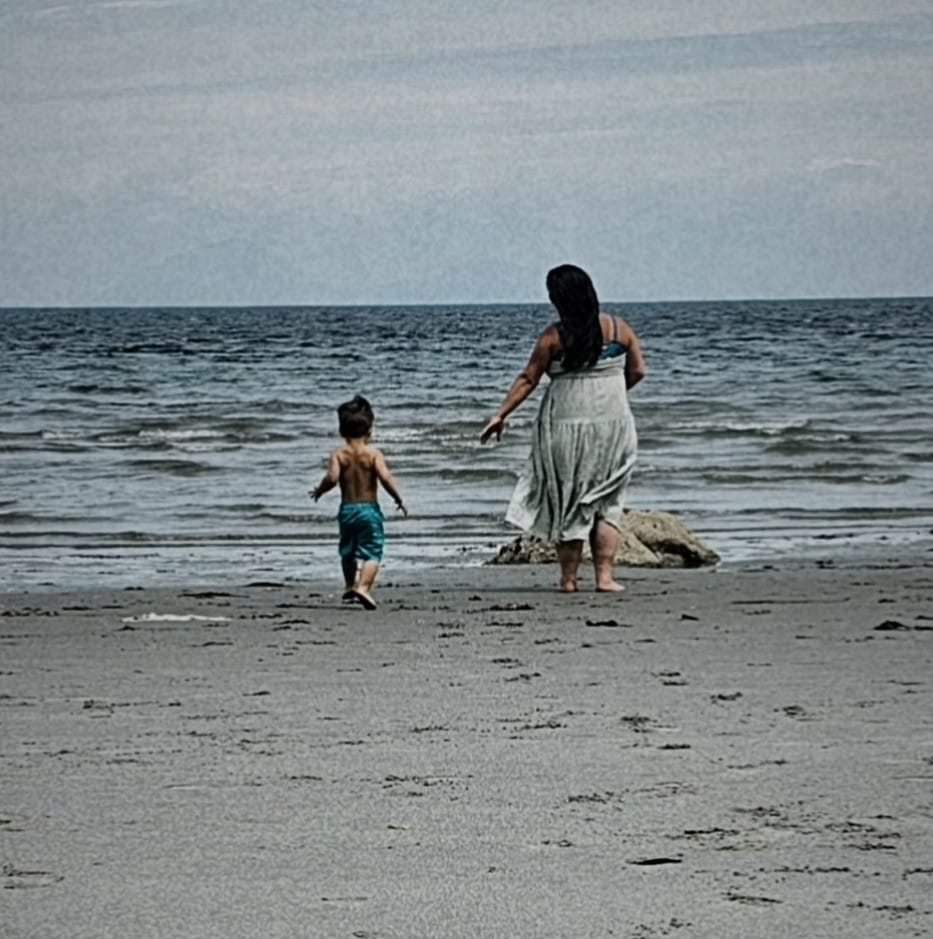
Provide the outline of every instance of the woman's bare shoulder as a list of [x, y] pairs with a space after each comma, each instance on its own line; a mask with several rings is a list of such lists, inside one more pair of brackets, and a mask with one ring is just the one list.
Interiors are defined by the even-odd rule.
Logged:
[[617, 337], [626, 345], [635, 334], [633, 329], [623, 317], [619, 315], [602, 312], [600, 315], [604, 337], [608, 342]]
[[557, 323], [552, 323], [544, 329], [538, 338], [538, 344], [547, 348], [552, 348], [559, 347], [560, 343], [560, 335]]

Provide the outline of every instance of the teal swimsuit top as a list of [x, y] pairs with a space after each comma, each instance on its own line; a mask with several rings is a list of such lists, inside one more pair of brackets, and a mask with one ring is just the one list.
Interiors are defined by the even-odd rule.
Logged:
[[[628, 348], [618, 338], [618, 322], [615, 317], [612, 317], [613, 327], [613, 338], [608, 342], [604, 344], [598, 360], [617, 358], [626, 354]], [[559, 366], [561, 356], [557, 358], [556, 362]]]

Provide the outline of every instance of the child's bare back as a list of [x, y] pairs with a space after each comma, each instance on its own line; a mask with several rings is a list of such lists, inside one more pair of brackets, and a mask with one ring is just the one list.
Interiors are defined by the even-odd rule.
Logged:
[[378, 486], [380, 479], [388, 475], [383, 453], [362, 440], [351, 440], [345, 446], [334, 452], [332, 458], [337, 464], [342, 502], [347, 503], [376, 502], [378, 497]]

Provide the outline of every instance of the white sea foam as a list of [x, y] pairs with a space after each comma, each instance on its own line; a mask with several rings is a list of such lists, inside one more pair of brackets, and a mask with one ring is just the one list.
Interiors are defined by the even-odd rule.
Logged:
[[229, 617], [221, 616], [207, 616], [196, 614], [174, 614], [166, 613], [151, 612], [137, 616], [131, 616], [122, 618], [122, 622], [129, 623], [183, 622], [201, 621], [212, 622], [218, 622], [229, 621]]

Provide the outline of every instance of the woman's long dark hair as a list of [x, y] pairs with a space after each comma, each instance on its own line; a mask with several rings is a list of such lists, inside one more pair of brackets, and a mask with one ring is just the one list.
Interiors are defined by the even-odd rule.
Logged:
[[568, 263], [554, 268], [547, 273], [546, 284], [549, 297], [561, 317], [558, 327], [562, 350], [561, 364], [565, 371], [593, 365], [601, 355], [603, 336], [599, 318], [599, 301], [593, 284], [588, 274], [580, 268]]

